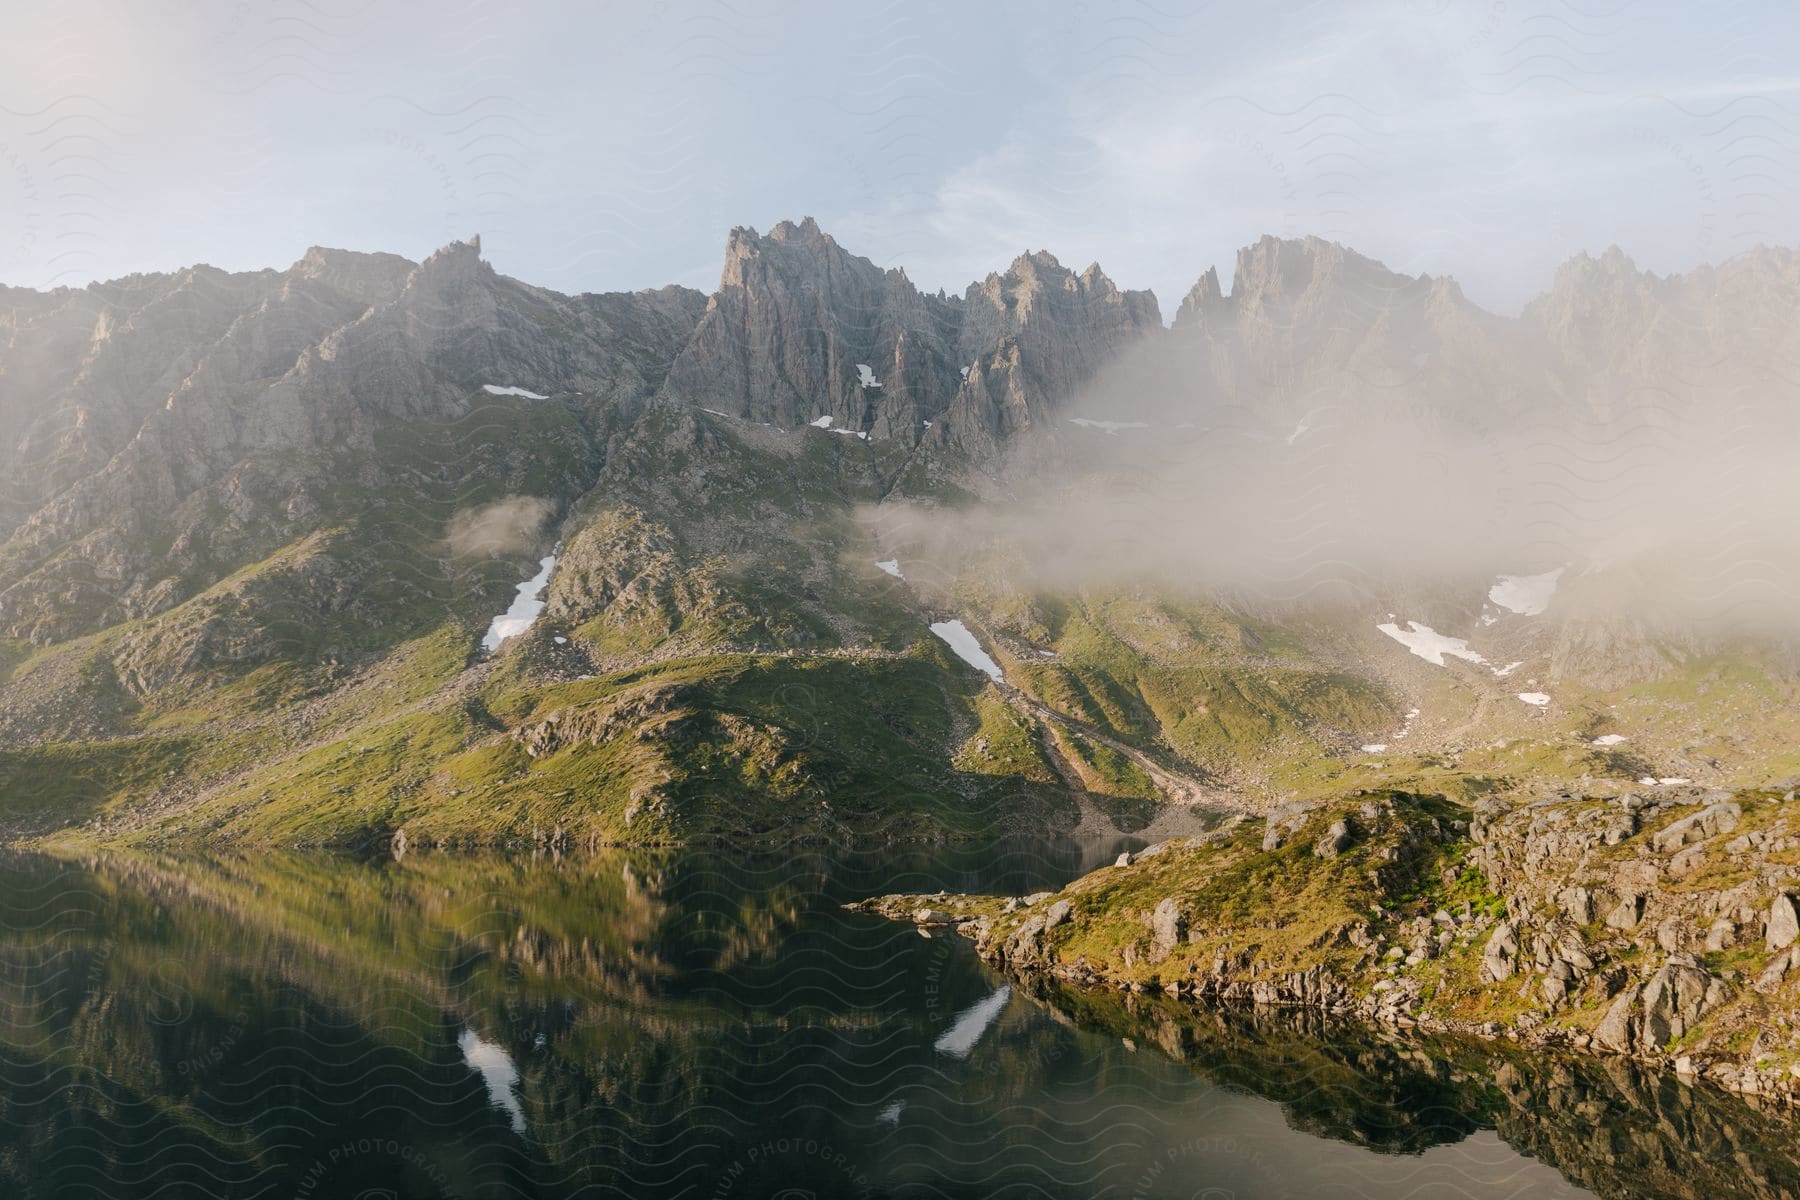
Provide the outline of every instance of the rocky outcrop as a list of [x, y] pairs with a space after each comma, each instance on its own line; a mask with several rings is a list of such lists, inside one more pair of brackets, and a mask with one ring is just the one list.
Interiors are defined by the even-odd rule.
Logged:
[[694, 332], [669, 369], [664, 394], [681, 402], [792, 428], [829, 415], [835, 427], [916, 443], [928, 421], [944, 412], [959, 383], [957, 343], [963, 308], [957, 301], [920, 293], [900, 270], [885, 270], [844, 250], [809, 217], [798, 224], [783, 221], [763, 236], [748, 227], [731, 231], [720, 282]]
[[1632, 984], [1614, 1000], [1593, 1034], [1594, 1042], [1608, 1049], [1654, 1057], [1666, 1051], [1672, 1043], [1694, 1029], [1707, 1014], [1724, 1003], [1730, 993], [1726, 985], [1689, 958], [1672, 959], [1660, 967], [1645, 984]]
[[[1310, 1008], [1387, 1025], [1629, 1055], [1756, 1096], [1800, 1097], [1800, 941], [1789, 792], [1728, 792], [1669, 786], [1607, 798], [1556, 796], [1517, 806], [1490, 797], [1474, 807], [1465, 838], [1429, 806], [1395, 795], [1276, 810], [1262, 833], [1208, 840], [1108, 867], [1072, 885], [1057, 902], [1075, 905], [1065, 934], [1044, 917], [1050, 906], [996, 909], [976, 899], [974, 917], [957, 925], [987, 957], [1012, 969], [1080, 985], [1166, 993], [1203, 1002]], [[1281, 926], [1310, 920], [1304, 942], [1284, 935]], [[1432, 899], [1452, 887], [1468, 896], [1457, 906]], [[1244, 899], [1244, 879], [1273, 894]], [[1488, 894], [1478, 902], [1470, 890], [1477, 877]]]
[[1046, 252], [1036, 252], [1019, 256], [1004, 273], [993, 273], [967, 290], [958, 347], [968, 374], [941, 422], [932, 428], [932, 441], [989, 456], [1008, 440], [1028, 430], [1042, 430], [1076, 393], [1128, 346], [1161, 332], [1161, 317], [1152, 293], [1120, 290], [1094, 263], [1078, 276]]
[[831, 417], [831, 427], [913, 444], [925, 441], [991, 458], [1010, 437], [1044, 426], [1050, 415], [1127, 345], [1160, 329], [1160, 316], [1151, 293], [1122, 291], [1095, 265], [1076, 275], [1046, 252], [1029, 252], [953, 299], [920, 293], [901, 270], [885, 270], [844, 250], [809, 217], [797, 225], [783, 221], [765, 235], [741, 227], [730, 234], [721, 281], [690, 341], [670, 369], [664, 395], [678, 401], [788, 428]]

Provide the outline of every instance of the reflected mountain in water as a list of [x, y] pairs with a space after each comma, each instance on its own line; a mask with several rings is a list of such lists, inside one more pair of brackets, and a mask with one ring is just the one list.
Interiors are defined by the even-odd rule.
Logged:
[[72, 864], [21, 855], [0, 860], [0, 1191], [9, 1196], [618, 1196], [1190, 1196], [1197, 1193], [1378, 1195], [1447, 1189], [1458, 1195], [1796, 1195], [1785, 1125], [1744, 1105], [1615, 1063], [1558, 1061], [1268, 1018], [1206, 1014], [1155, 999], [1020, 985], [995, 976], [960, 942], [840, 909], [843, 901], [889, 891], [1027, 891], [1056, 886], [1118, 848], [1003, 844], [959, 850], [830, 852], [763, 860], [621, 851], [562, 859], [410, 855], [398, 863], [303, 855], [202, 861], [123, 856]]

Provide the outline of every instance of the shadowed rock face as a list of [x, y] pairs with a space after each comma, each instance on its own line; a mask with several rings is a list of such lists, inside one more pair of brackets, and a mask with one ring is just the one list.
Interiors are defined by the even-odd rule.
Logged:
[[784, 221], [764, 236], [744, 227], [731, 231], [720, 283], [694, 333], [669, 370], [665, 394], [687, 403], [789, 428], [829, 415], [836, 426], [911, 442], [946, 407], [959, 379], [954, 348], [963, 316], [958, 301], [920, 294], [900, 270], [882, 270], [865, 258], [848, 254], [809, 217], [798, 226]]
[[935, 442], [986, 452], [1043, 419], [1125, 345], [1161, 327], [1155, 300], [1148, 292], [1122, 292], [1095, 266], [1076, 276], [1045, 251], [1022, 255], [1006, 270], [971, 286], [961, 299], [921, 294], [900, 270], [882, 270], [866, 259], [848, 253], [809, 218], [797, 226], [783, 221], [765, 236], [744, 228], [731, 232], [721, 282], [692, 338], [671, 368], [665, 394], [686, 402], [785, 427], [830, 416], [835, 426], [916, 444], [932, 421]]

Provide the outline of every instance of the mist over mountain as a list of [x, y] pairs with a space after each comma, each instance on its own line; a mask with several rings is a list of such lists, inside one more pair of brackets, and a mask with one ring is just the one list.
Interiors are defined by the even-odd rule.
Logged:
[[[1277, 601], [1376, 599], [1414, 585], [1447, 584], [1498, 573], [1568, 569], [1568, 597], [1590, 616], [1615, 615], [1722, 631], [1791, 635], [1800, 587], [1800, 484], [1788, 466], [1798, 449], [1800, 265], [1790, 250], [1759, 250], [1718, 267], [1665, 279], [1637, 270], [1617, 249], [1571, 262], [1518, 319], [1495, 316], [1468, 302], [1450, 280], [1402, 276], [1329, 242], [1265, 240], [1241, 252], [1229, 295], [1210, 271], [1182, 303], [1172, 329], [1145, 334], [1000, 456], [1017, 493], [1006, 501], [913, 522], [928, 556], [949, 565], [1000, 544], [1017, 546], [1025, 578], [1059, 588], [1138, 579]], [[1062, 469], [1007, 471], [1008, 461], [1039, 465], [1050, 454]]]

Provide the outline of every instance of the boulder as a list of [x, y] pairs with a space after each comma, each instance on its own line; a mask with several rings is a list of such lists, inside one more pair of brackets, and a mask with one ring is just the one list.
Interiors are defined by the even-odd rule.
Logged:
[[1331, 824], [1325, 833], [1314, 845], [1313, 849], [1316, 856], [1323, 858], [1334, 858], [1348, 848], [1353, 842], [1353, 836], [1347, 820], [1339, 819]]
[[1045, 915], [1039, 914], [1031, 917], [1012, 933], [1005, 944], [1003, 952], [1007, 961], [1018, 962], [1035, 958], [1041, 950], [1041, 936], [1045, 927]]
[[1510, 922], [1502, 922], [1494, 931], [1484, 949], [1481, 970], [1482, 979], [1486, 982], [1499, 982], [1510, 978], [1514, 972], [1519, 949], [1516, 929]]
[[1737, 828], [1742, 814], [1741, 806], [1733, 802], [1714, 803], [1697, 813], [1677, 821], [1657, 832], [1652, 839], [1653, 848], [1660, 853], [1671, 853], [1691, 843], [1698, 842], [1719, 834], [1732, 832]]
[[1595, 905], [1593, 892], [1589, 888], [1576, 886], [1563, 889], [1558, 895], [1557, 900], [1558, 907], [1571, 922], [1580, 925], [1587, 925], [1595, 920]]
[[1795, 952], [1792, 948], [1775, 953], [1758, 977], [1754, 985], [1757, 992], [1772, 993], [1780, 988], [1794, 964]]
[[1152, 929], [1155, 945], [1165, 954], [1179, 944], [1186, 937], [1187, 923], [1174, 897], [1167, 897], [1160, 902], [1152, 914]]
[[1772, 950], [1782, 950], [1792, 945], [1800, 935], [1800, 916], [1791, 897], [1785, 894], [1777, 894], [1771, 905], [1766, 926], [1766, 946]]
[[1568, 963], [1559, 960], [1552, 965], [1545, 975], [1541, 985], [1542, 996], [1553, 1007], [1561, 1004], [1567, 994], [1570, 983], [1574, 978], [1575, 973]]
[[1594, 1031], [1594, 1039], [1597, 1044], [1621, 1053], [1630, 1052], [1635, 1042], [1635, 1024], [1633, 1009], [1641, 990], [1640, 986], [1634, 984], [1617, 995], [1608, 1011]]
[[1303, 827], [1311, 806], [1300, 804], [1286, 804], [1278, 807], [1270, 812], [1266, 819], [1262, 848], [1266, 852], [1275, 850], [1284, 844], [1289, 837]]
[[1067, 899], [1062, 899], [1051, 905], [1044, 915], [1043, 922], [1043, 929], [1047, 931], [1055, 928], [1069, 920], [1072, 915], [1072, 903]]
[[1642, 898], [1635, 895], [1627, 895], [1605, 917], [1605, 924], [1609, 927], [1622, 932], [1635, 928], [1641, 918], [1642, 912]]
[[1664, 964], [1644, 986], [1641, 999], [1642, 1025], [1639, 1036], [1639, 1047], [1646, 1052], [1660, 1051], [1671, 1041], [1684, 1035], [1706, 1014], [1725, 1000], [1729, 993], [1725, 984], [1700, 967], [1669, 962]]

